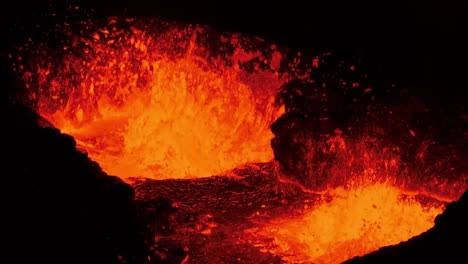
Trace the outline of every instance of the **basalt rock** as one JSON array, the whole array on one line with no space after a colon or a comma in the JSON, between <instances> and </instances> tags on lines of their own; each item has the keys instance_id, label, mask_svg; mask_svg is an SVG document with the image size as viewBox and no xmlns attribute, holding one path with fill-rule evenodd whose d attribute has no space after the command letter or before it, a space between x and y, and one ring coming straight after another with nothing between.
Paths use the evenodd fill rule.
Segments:
<instances>
[{"instance_id":1,"label":"basalt rock","mask_svg":"<svg viewBox=\"0 0 468 264\"><path fill-rule=\"evenodd\" d=\"M2 251L1 262L10 263L97 263L101 264L112 263L147 263L147 251L138 223L132 187L117 177L107 175L96 162L90 160L86 154L77 150L75 140L70 136L59 131L26 107L3 99L2 104L3 112L1 117L2 127L2 164L1 168L2 186Z\"/></svg>"},{"instance_id":2,"label":"basalt rock","mask_svg":"<svg viewBox=\"0 0 468 264\"><path fill-rule=\"evenodd\" d=\"M342 60L337 55L325 55L317 59L316 65L307 78L294 79L281 86L277 99L285 106L285 113L270 126L274 136L271 143L275 157L286 175L304 185L316 189L327 188L326 184L340 185L348 175L363 175L365 162L363 150L370 156L376 157L375 170L387 175L399 175L403 178L417 175L419 182L427 182L442 175L449 181L456 181L468 168L465 158L468 150L466 128L468 119L463 105L456 103L443 105L411 93L403 85L389 85L369 78L362 74L365 64L352 59L348 61ZM384 163L395 159L399 163L391 168ZM347 172L339 176L340 170ZM340 146L339 140L345 143Z\"/></svg>"}]
</instances>

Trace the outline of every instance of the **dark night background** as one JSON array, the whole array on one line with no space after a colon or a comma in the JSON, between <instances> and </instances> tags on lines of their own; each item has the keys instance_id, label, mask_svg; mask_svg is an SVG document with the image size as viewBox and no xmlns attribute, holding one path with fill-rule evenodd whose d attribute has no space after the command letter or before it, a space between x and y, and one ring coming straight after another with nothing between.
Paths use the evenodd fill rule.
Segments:
<instances>
[{"instance_id":1,"label":"dark night background","mask_svg":"<svg viewBox=\"0 0 468 264\"><path fill-rule=\"evenodd\" d=\"M35 1L31 3L20 0L4 5L1 12L2 38L2 46L7 48L11 40L20 40L28 35L43 31L58 20L69 3L80 5L82 12L97 16L121 15L130 16L160 16L170 20L179 20L210 25L220 30L256 35L291 48L309 52L335 51L341 54L364 57L368 60L376 78L398 82L408 86L415 94L427 96L432 93L439 100L444 100L448 103L463 98L463 91L467 83L465 79L467 57L465 36L467 31L463 21L465 17L465 4L463 0L357 1L320 0L312 1L295 0L283 1L249 1L245 0L231 1L144 0L92 1L87 0L61 1ZM54 18L46 17L51 11L50 5L60 15Z\"/></svg>"}]
</instances>

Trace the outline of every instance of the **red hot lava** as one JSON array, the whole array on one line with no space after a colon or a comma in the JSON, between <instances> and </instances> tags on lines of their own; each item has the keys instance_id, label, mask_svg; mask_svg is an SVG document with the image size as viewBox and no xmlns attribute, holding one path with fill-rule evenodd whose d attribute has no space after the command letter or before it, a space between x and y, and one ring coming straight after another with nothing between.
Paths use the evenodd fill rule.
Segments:
<instances>
[{"instance_id":1,"label":"red hot lava","mask_svg":"<svg viewBox=\"0 0 468 264\"><path fill-rule=\"evenodd\" d=\"M76 52L64 55L63 61L38 65L36 75L39 80L39 112L63 131L74 136L82 148L108 172L121 177L174 178L202 177L222 173L240 164L269 161L274 157L269 144L272 137L269 125L282 114L282 108L274 105L276 88L284 81L275 70L248 74L235 63L231 66L225 65L221 59L215 62L204 59L205 48L196 42L197 35L203 34L203 28L172 29L160 36L133 27L125 33L113 25L117 22L112 19L106 27L93 34L84 42L85 48L62 47ZM253 59L261 55L247 52L237 48L230 57L231 61ZM167 51L167 47L180 47L180 51L173 57L174 50ZM279 58L260 58L275 64ZM234 35L229 41L237 41ZM272 50L274 57L280 55Z\"/></svg>"},{"instance_id":2,"label":"red hot lava","mask_svg":"<svg viewBox=\"0 0 468 264\"><path fill-rule=\"evenodd\" d=\"M190 26L184 27L152 21L125 20L126 28L116 19L109 19L103 26L88 22L82 24L87 30L79 36L71 35L72 41L63 45L63 55L58 58L51 57L44 45L36 51L33 69L24 69L23 74L28 87L38 87L31 95L37 100L39 113L64 132L73 135L79 146L107 172L127 179L133 177L162 179L203 177L222 174L240 165L257 162L270 162L274 158L270 143L273 136L269 126L285 111L282 106L275 104L278 88L293 76L280 69L285 57L275 46L258 39L253 40L234 34L215 34L207 28ZM396 180L399 176L381 170L371 164L385 164L388 169L400 162L396 157L386 160L368 149L360 149L359 153L349 153L346 138L337 137L328 143L329 150L340 153L344 166L351 166L356 157L366 158L360 174L346 175L346 170L336 170L336 177L346 178L345 187L331 188L322 192L324 200L312 207L305 207L298 216L282 216L268 222L261 222L245 232L246 239L262 250L281 257L284 261L294 263L337 263L353 256L367 253L383 246L399 243L432 227L434 217L444 209L440 203L424 203L414 197L424 188L418 189L418 193L410 193ZM320 67L316 58L310 66Z\"/></svg>"}]
</instances>

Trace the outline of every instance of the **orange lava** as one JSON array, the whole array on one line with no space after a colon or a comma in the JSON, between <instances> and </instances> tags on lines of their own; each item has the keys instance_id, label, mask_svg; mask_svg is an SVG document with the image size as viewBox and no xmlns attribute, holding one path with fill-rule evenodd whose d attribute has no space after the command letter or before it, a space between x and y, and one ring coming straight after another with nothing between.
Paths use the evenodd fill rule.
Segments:
<instances>
[{"instance_id":1,"label":"orange lava","mask_svg":"<svg viewBox=\"0 0 468 264\"><path fill-rule=\"evenodd\" d=\"M261 224L259 228L250 229L248 233L253 234L256 239L256 246L264 250L280 256L288 263L340 263L357 255L362 255L373 251L383 246L397 244L423 232L432 227L435 216L442 212L444 207L440 204L428 203L424 205L413 196L404 195L402 190L390 184L382 183L371 183L347 189L341 187L328 191L321 202L312 208L305 208L303 215L296 217L289 217L279 218L269 223Z\"/></svg>"},{"instance_id":2,"label":"orange lava","mask_svg":"<svg viewBox=\"0 0 468 264\"><path fill-rule=\"evenodd\" d=\"M239 165L254 162L265 162L273 159L270 141L273 136L269 128L270 124L283 113L283 109L274 104L275 94L283 81L274 70L248 73L240 68L237 62L258 58L259 54L252 54L239 47L233 52L230 66L220 60L215 63L202 55L206 48L195 39L202 30L197 28L173 29L162 36L137 28L125 31L112 27L115 21L111 20L108 27L89 35L88 39L77 39L75 45L86 45L85 49L63 46L74 51L61 60L48 62L61 65L54 70L50 65L39 65L37 73L40 87L39 102L39 112L64 132L73 135L80 146L109 173L120 177L175 178L203 177L222 173ZM231 36L231 41L237 41L236 36ZM171 34L182 37L171 38Z\"/></svg>"},{"instance_id":3,"label":"orange lava","mask_svg":"<svg viewBox=\"0 0 468 264\"><path fill-rule=\"evenodd\" d=\"M268 46L268 55L244 45L241 37L232 35L215 38L220 46L230 46L225 51L213 52L212 35L203 28L167 26L162 33L149 30L144 26L152 23L134 24L130 21L127 29L120 28L115 20L110 19L108 24L84 36L73 38L72 44L59 47L66 51L62 57L55 58L39 50L34 72L24 72L24 78L28 87L39 87L31 95L37 98L39 113L64 132L72 135L83 149L109 173L123 178L142 177L161 179L202 177L220 174L243 164L254 162L267 162L273 159L270 126L285 110L274 102L279 87L287 81L287 76L280 74L281 53L273 46ZM260 249L280 256L288 263L338 263L357 255L365 254L386 245L396 244L433 227L433 220L443 209L442 203L426 203L417 199L417 195L424 192L408 193L398 186L412 187L404 178L388 177L401 172L400 160L394 150L375 144L376 148L370 148L368 142L353 144L337 134L328 139L319 153L334 157L334 166L313 166L319 151L312 146L305 146L312 173L320 172L328 182L320 185L329 189L322 194L323 200L304 210L300 216L282 216L267 223L261 223L246 233ZM433 180L424 187L433 186L442 197L451 190ZM364 173L367 181L349 183ZM247 64L251 66L249 70L241 66ZM417 188L423 184L415 181Z\"/></svg>"}]
</instances>

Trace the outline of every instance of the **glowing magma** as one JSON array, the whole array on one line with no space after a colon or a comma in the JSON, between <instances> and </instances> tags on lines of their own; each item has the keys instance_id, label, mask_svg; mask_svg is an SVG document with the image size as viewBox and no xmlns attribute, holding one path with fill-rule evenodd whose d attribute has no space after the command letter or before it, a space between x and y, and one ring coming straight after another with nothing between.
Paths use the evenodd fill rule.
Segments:
<instances>
[{"instance_id":1,"label":"glowing magma","mask_svg":"<svg viewBox=\"0 0 468 264\"><path fill-rule=\"evenodd\" d=\"M123 34L120 30L114 29L115 33L103 30L90 36L90 40L75 40L81 45L85 45L87 49L70 48L74 51L55 63L52 58L51 63L61 65L53 70L49 64L38 66L38 76L40 89L39 100L39 112L64 132L73 135L81 147L109 173L123 177L174 178L199 177L215 175L245 163L270 161L273 157L270 142L272 135L268 126L282 113L282 109L274 105L275 95L282 80L272 71L251 73L241 70L234 57L230 66L219 60L217 65L196 52L205 49L193 39L198 31L191 28L167 33L163 37L137 29L129 30ZM233 54L240 60L255 56L237 49ZM170 38L171 34L178 35L179 39ZM184 40L180 35L189 35Z\"/></svg>"},{"instance_id":2,"label":"glowing magma","mask_svg":"<svg viewBox=\"0 0 468 264\"><path fill-rule=\"evenodd\" d=\"M177 27L158 33L132 27L122 30L111 19L109 25L85 36L74 38L71 44L63 45L63 57L48 56L50 50L38 50L34 70L23 72L27 87L38 87L30 94L37 99L39 112L64 132L73 135L80 146L109 173L121 177L176 178L199 177L215 175L249 162L266 162L274 159L270 143L273 136L268 126L285 111L273 103L280 86L288 79L279 73L281 54L272 45L268 56L242 45L239 37L234 35L217 39L225 49L212 53L213 44L197 40L198 36L214 38L202 29ZM400 172L399 159L388 149L368 149L364 143L349 148L345 139L338 136L330 138L322 152L334 157L334 166L313 166L318 160L310 147L307 165L316 173L327 167L326 179L328 191L325 199L296 217L280 217L268 223L260 223L248 232L259 241L258 246L293 263L337 263L353 256L366 253L385 245L395 244L430 228L436 215L442 211L440 204L424 205L411 196L402 197L402 189L392 184L378 183L394 172ZM342 188L334 188L354 179L362 172L369 181Z\"/></svg>"},{"instance_id":3,"label":"glowing magma","mask_svg":"<svg viewBox=\"0 0 468 264\"><path fill-rule=\"evenodd\" d=\"M246 232L249 241L264 251L280 256L288 263L340 263L357 255L364 255L384 246L397 244L421 233L433 227L435 217L443 211L445 203L457 199L466 188L466 178L461 175L459 181L449 183L435 177L424 183L409 170L402 170L400 166L402 162L398 154L381 145L371 137L367 136L353 140L337 134L319 142L311 142L306 148L305 153L308 166L315 170L315 174L311 173L323 187L303 190L320 196L320 200L305 204L304 208L293 215L281 215L270 221L259 220L258 225ZM314 159L318 152L330 155L329 162L322 165Z\"/></svg>"},{"instance_id":4,"label":"glowing magma","mask_svg":"<svg viewBox=\"0 0 468 264\"><path fill-rule=\"evenodd\" d=\"M424 206L413 196L406 196L402 190L389 184L383 183L370 183L347 189L341 187L330 190L322 201L312 208L305 209L304 214L299 217L291 217L280 218L250 230L258 240L256 245L264 250L280 256L288 263L340 263L357 255L362 255L375 250L383 246L397 244L423 232L432 227L435 216L443 211L443 206L435 204L428 204Z\"/></svg>"}]
</instances>

